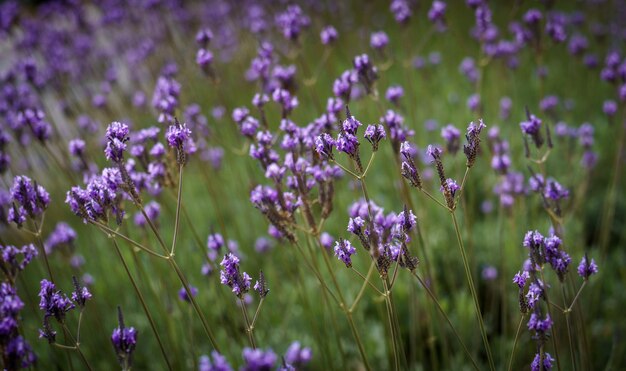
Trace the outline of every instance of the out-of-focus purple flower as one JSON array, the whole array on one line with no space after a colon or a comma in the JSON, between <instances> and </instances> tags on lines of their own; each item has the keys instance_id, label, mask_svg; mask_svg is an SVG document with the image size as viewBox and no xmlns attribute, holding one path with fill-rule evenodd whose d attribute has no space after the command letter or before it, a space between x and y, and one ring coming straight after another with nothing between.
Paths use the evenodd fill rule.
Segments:
<instances>
[{"instance_id":1,"label":"out-of-focus purple flower","mask_svg":"<svg viewBox=\"0 0 626 371\"><path fill-rule=\"evenodd\" d=\"M195 37L195 41L199 46L204 47L208 45L213 38L213 34L211 30L207 28L201 28L197 33Z\"/></svg>"},{"instance_id":2,"label":"out-of-focus purple flower","mask_svg":"<svg viewBox=\"0 0 626 371\"><path fill-rule=\"evenodd\" d=\"M240 371L252 371L271 370L275 367L278 357L271 349L265 350L260 349L244 348L243 353L244 364Z\"/></svg>"},{"instance_id":3,"label":"out-of-focus purple flower","mask_svg":"<svg viewBox=\"0 0 626 371\"><path fill-rule=\"evenodd\" d=\"M606 100L603 104L603 111L606 115L610 117L614 116L617 111L617 104L615 101L611 100Z\"/></svg>"},{"instance_id":4,"label":"out-of-focus purple flower","mask_svg":"<svg viewBox=\"0 0 626 371\"><path fill-rule=\"evenodd\" d=\"M312 351L310 348L301 346L300 342L294 341L288 348L285 354L284 358L286 362L294 367L301 368L311 361L312 357Z\"/></svg>"},{"instance_id":5,"label":"out-of-focus purple flower","mask_svg":"<svg viewBox=\"0 0 626 371\"><path fill-rule=\"evenodd\" d=\"M457 152L460 146L460 131L455 127L451 124L450 124L442 128L441 133L442 138L446 141L447 145L447 150L453 154Z\"/></svg>"},{"instance_id":6,"label":"out-of-focus purple flower","mask_svg":"<svg viewBox=\"0 0 626 371\"><path fill-rule=\"evenodd\" d=\"M484 267L481 273L483 280L488 281L492 281L498 278L498 271L496 267L492 266L487 266L485 267Z\"/></svg>"},{"instance_id":7,"label":"out-of-focus purple flower","mask_svg":"<svg viewBox=\"0 0 626 371\"><path fill-rule=\"evenodd\" d=\"M343 239L339 239L339 240L335 242L334 252L336 257L340 260L349 268L352 266L351 256L356 253L356 250L352 244L348 241Z\"/></svg>"},{"instance_id":8,"label":"out-of-focus purple flower","mask_svg":"<svg viewBox=\"0 0 626 371\"><path fill-rule=\"evenodd\" d=\"M155 201L150 201L144 206L144 210L150 221L156 224L158 220L160 213L160 204ZM134 217L134 222L136 226L142 227L146 227L147 222L142 212L137 212Z\"/></svg>"},{"instance_id":9,"label":"out-of-focus purple flower","mask_svg":"<svg viewBox=\"0 0 626 371\"><path fill-rule=\"evenodd\" d=\"M539 10L535 9L530 9L524 14L523 18L524 22L529 25L534 25L536 24L543 18L542 14Z\"/></svg>"},{"instance_id":10,"label":"out-of-focus purple flower","mask_svg":"<svg viewBox=\"0 0 626 371\"><path fill-rule=\"evenodd\" d=\"M76 232L65 222L59 222L55 227L55 228L50 234L45 243L46 252L49 253L58 246L63 245L71 245L77 236Z\"/></svg>"},{"instance_id":11,"label":"out-of-focus purple flower","mask_svg":"<svg viewBox=\"0 0 626 371\"><path fill-rule=\"evenodd\" d=\"M198 368L198 371L233 371L233 369L227 361L225 357L216 351L212 351L211 357L204 355L200 357Z\"/></svg>"},{"instance_id":12,"label":"out-of-focus purple flower","mask_svg":"<svg viewBox=\"0 0 626 371\"><path fill-rule=\"evenodd\" d=\"M289 5L286 10L276 16L276 24L281 30L284 37L290 40L297 40L302 30L310 25L310 19L302 10L299 5Z\"/></svg>"},{"instance_id":13,"label":"out-of-focus purple flower","mask_svg":"<svg viewBox=\"0 0 626 371\"><path fill-rule=\"evenodd\" d=\"M559 103L559 99L558 97L553 95L549 95L544 98L540 101L540 110L544 112L546 112L554 110Z\"/></svg>"},{"instance_id":14,"label":"out-of-focus purple flower","mask_svg":"<svg viewBox=\"0 0 626 371\"><path fill-rule=\"evenodd\" d=\"M196 63L197 63L199 67L206 71L206 69L210 67L212 63L214 58L213 53L209 50L202 48L197 51L196 58Z\"/></svg>"},{"instance_id":15,"label":"out-of-focus purple flower","mask_svg":"<svg viewBox=\"0 0 626 371\"><path fill-rule=\"evenodd\" d=\"M393 85L388 88L386 92L385 96L387 100L394 104L398 104L399 100L404 96L404 91L401 85Z\"/></svg>"},{"instance_id":16,"label":"out-of-focus purple flower","mask_svg":"<svg viewBox=\"0 0 626 371\"><path fill-rule=\"evenodd\" d=\"M323 45L329 45L333 43L337 40L338 36L338 33L336 29L331 25L324 27L320 33L320 35L321 41Z\"/></svg>"},{"instance_id":17,"label":"out-of-focus purple flower","mask_svg":"<svg viewBox=\"0 0 626 371\"><path fill-rule=\"evenodd\" d=\"M409 6L409 3L405 0L392 0L390 5L390 9L393 14L396 21L401 24L406 24L413 14Z\"/></svg>"},{"instance_id":18,"label":"out-of-focus purple flower","mask_svg":"<svg viewBox=\"0 0 626 371\"><path fill-rule=\"evenodd\" d=\"M434 0L428 12L428 17L430 21L436 23L441 24L445 23L445 16L447 5L444 1Z\"/></svg>"},{"instance_id":19,"label":"out-of-focus purple flower","mask_svg":"<svg viewBox=\"0 0 626 371\"><path fill-rule=\"evenodd\" d=\"M86 146L86 144L84 140L78 138L71 140L68 144L68 148L69 152L71 155L79 158L83 156Z\"/></svg>"},{"instance_id":20,"label":"out-of-focus purple flower","mask_svg":"<svg viewBox=\"0 0 626 371\"><path fill-rule=\"evenodd\" d=\"M377 31L379 32L374 32L371 34L370 41L370 46L374 49L380 51L382 51L388 45L389 41L389 39L387 35L384 31Z\"/></svg>"},{"instance_id":21,"label":"out-of-focus purple flower","mask_svg":"<svg viewBox=\"0 0 626 371\"><path fill-rule=\"evenodd\" d=\"M183 301L190 302L191 302L186 289L182 286L181 288L178 292L179 299ZM192 296L193 297L197 296L198 292L198 288L193 286L189 285L189 289Z\"/></svg>"},{"instance_id":22,"label":"out-of-focus purple flower","mask_svg":"<svg viewBox=\"0 0 626 371\"><path fill-rule=\"evenodd\" d=\"M510 113L512 105L512 100L508 97L502 97L500 101L500 118L504 120L508 119L510 117Z\"/></svg>"},{"instance_id":23,"label":"out-of-focus purple flower","mask_svg":"<svg viewBox=\"0 0 626 371\"><path fill-rule=\"evenodd\" d=\"M330 249L335 241L333 237L328 233L327 232L323 232L320 236L320 243L324 248L329 249Z\"/></svg>"},{"instance_id":24,"label":"out-of-focus purple flower","mask_svg":"<svg viewBox=\"0 0 626 371\"><path fill-rule=\"evenodd\" d=\"M36 248L33 244L29 244L21 247L21 248L11 245L0 245L0 266L8 279L14 280L19 271L23 271L28 264L38 255ZM17 258L21 255L21 259Z\"/></svg>"},{"instance_id":25,"label":"out-of-focus purple flower","mask_svg":"<svg viewBox=\"0 0 626 371\"><path fill-rule=\"evenodd\" d=\"M480 94L476 93L467 98L467 106L470 111L474 111L474 112L479 110L481 105L481 99Z\"/></svg>"}]
</instances>

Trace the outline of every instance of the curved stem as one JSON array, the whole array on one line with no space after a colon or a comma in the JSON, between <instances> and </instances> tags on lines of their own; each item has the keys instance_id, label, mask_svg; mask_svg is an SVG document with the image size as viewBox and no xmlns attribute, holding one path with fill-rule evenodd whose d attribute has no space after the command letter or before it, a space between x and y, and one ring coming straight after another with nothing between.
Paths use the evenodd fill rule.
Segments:
<instances>
[{"instance_id":1,"label":"curved stem","mask_svg":"<svg viewBox=\"0 0 626 371\"><path fill-rule=\"evenodd\" d=\"M183 166L182 163L179 167L179 178L177 198L174 229L172 243L170 254L172 256L176 255L175 254L175 250L177 238L178 231L179 227L180 213L182 198L183 176Z\"/></svg>"},{"instance_id":2,"label":"curved stem","mask_svg":"<svg viewBox=\"0 0 626 371\"><path fill-rule=\"evenodd\" d=\"M370 284L369 279L371 275L373 272L375 264L373 260L368 270L366 277L363 277L364 281L364 282L359 291L352 305L348 311L353 312L362 297L363 294L368 284ZM353 269L355 272L357 271ZM359 275L361 274L357 272Z\"/></svg>"},{"instance_id":3,"label":"curved stem","mask_svg":"<svg viewBox=\"0 0 626 371\"><path fill-rule=\"evenodd\" d=\"M517 343L520 335L523 322L525 316L522 313L517 329L513 345L513 347L509 360L507 370L511 371L512 367L512 363L513 361Z\"/></svg>"},{"instance_id":4,"label":"curved stem","mask_svg":"<svg viewBox=\"0 0 626 371\"><path fill-rule=\"evenodd\" d=\"M474 284L469 264L465 250L457 220L455 213L451 210L451 214L454 226L458 244L461 254L466 275L466 276L473 300L476 314L478 321L489 364L491 370L495 370L495 367L484 324L476 290Z\"/></svg>"},{"instance_id":5,"label":"curved stem","mask_svg":"<svg viewBox=\"0 0 626 371\"><path fill-rule=\"evenodd\" d=\"M156 328L156 325L150 312L143 296L137 285L123 256L121 253L119 246L116 240L112 239L117 254L121 261L127 275L132 285L145 313L158 344L161 352L169 370L172 370L172 368L160 336Z\"/></svg>"},{"instance_id":6,"label":"curved stem","mask_svg":"<svg viewBox=\"0 0 626 371\"><path fill-rule=\"evenodd\" d=\"M245 323L246 323L246 331L250 344L253 349L256 349L256 346L252 331L251 323L250 323L247 312L246 307L245 301L241 297L240 300L240 304L242 311Z\"/></svg>"}]
</instances>

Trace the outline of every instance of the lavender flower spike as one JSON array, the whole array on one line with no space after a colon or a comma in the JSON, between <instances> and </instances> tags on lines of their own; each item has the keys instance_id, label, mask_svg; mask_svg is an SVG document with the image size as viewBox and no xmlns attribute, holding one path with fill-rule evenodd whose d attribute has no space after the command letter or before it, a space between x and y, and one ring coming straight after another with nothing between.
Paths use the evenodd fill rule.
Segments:
<instances>
[{"instance_id":1,"label":"lavender flower spike","mask_svg":"<svg viewBox=\"0 0 626 371\"><path fill-rule=\"evenodd\" d=\"M590 276L596 274L598 271L598 267L594 259L589 260L586 254L585 255L581 260L581 261L577 269L578 274L585 280L588 280Z\"/></svg>"},{"instance_id":2,"label":"lavender flower spike","mask_svg":"<svg viewBox=\"0 0 626 371\"><path fill-rule=\"evenodd\" d=\"M122 308L118 307L118 315L119 327L115 328L112 333L111 340L117 356L119 363L123 370L130 370L132 363L132 358L137 342L137 332L134 327L125 327L124 321L121 309Z\"/></svg>"},{"instance_id":3,"label":"lavender flower spike","mask_svg":"<svg viewBox=\"0 0 626 371\"><path fill-rule=\"evenodd\" d=\"M341 240L336 241L334 249L335 256L345 264L349 269L352 265L351 256L356 253L356 249L354 247L349 241L343 239L339 239Z\"/></svg>"}]
</instances>

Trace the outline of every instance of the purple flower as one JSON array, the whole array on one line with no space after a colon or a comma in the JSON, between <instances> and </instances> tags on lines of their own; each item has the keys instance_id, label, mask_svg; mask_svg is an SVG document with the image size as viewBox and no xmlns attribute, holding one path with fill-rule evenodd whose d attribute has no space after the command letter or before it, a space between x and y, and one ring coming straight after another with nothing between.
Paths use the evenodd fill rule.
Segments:
<instances>
[{"instance_id":1,"label":"purple flower","mask_svg":"<svg viewBox=\"0 0 626 371\"><path fill-rule=\"evenodd\" d=\"M27 368L36 363L36 356L32 349L26 340L20 335L10 340L6 346L5 355L6 357L4 367L7 369L12 369Z\"/></svg>"},{"instance_id":2,"label":"purple flower","mask_svg":"<svg viewBox=\"0 0 626 371\"><path fill-rule=\"evenodd\" d=\"M359 144L357 137L353 134L347 132L343 132L338 135L336 142L336 146L338 150L347 154L353 157L357 156Z\"/></svg>"},{"instance_id":3,"label":"purple flower","mask_svg":"<svg viewBox=\"0 0 626 371\"><path fill-rule=\"evenodd\" d=\"M404 96L404 91L401 85L393 85L388 88L385 95L386 99L391 102L395 104L398 104L399 100Z\"/></svg>"},{"instance_id":4,"label":"purple flower","mask_svg":"<svg viewBox=\"0 0 626 371\"><path fill-rule=\"evenodd\" d=\"M332 26L327 26L322 29L322 30L320 34L321 41L323 45L328 45L334 43L334 41L336 41L338 37L338 33L336 29Z\"/></svg>"},{"instance_id":5,"label":"purple flower","mask_svg":"<svg viewBox=\"0 0 626 371\"><path fill-rule=\"evenodd\" d=\"M592 275L596 274L598 271L598 267L594 259L593 260L592 258L590 262L586 254L581 260L578 266L577 271L580 277L581 277L585 280L586 280Z\"/></svg>"},{"instance_id":6,"label":"purple flower","mask_svg":"<svg viewBox=\"0 0 626 371\"><path fill-rule=\"evenodd\" d=\"M204 355L200 357L198 368L198 371L232 371L233 369L227 361L225 357L220 354L216 351L212 351L211 357Z\"/></svg>"},{"instance_id":7,"label":"purple flower","mask_svg":"<svg viewBox=\"0 0 626 371\"><path fill-rule=\"evenodd\" d=\"M348 241L343 239L339 239L339 240L335 242L334 252L336 257L340 260L349 268L352 267L351 256L356 253L356 250L352 244Z\"/></svg>"},{"instance_id":8,"label":"purple flower","mask_svg":"<svg viewBox=\"0 0 626 371\"><path fill-rule=\"evenodd\" d=\"M530 9L525 13L523 17L523 21L527 24L532 25L537 24L542 18L542 14L539 10L535 9Z\"/></svg>"},{"instance_id":9,"label":"purple flower","mask_svg":"<svg viewBox=\"0 0 626 371\"><path fill-rule=\"evenodd\" d=\"M374 152L378 150L379 143L382 139L386 137L386 134L383 125L368 125L365 131L364 136L371 144Z\"/></svg>"},{"instance_id":10,"label":"purple flower","mask_svg":"<svg viewBox=\"0 0 626 371\"><path fill-rule=\"evenodd\" d=\"M16 176L10 190L11 198L14 204L9 210L9 221L13 221L20 226L25 220L26 215L33 218L42 214L49 204L50 200L48 192L41 186L26 176Z\"/></svg>"},{"instance_id":11,"label":"purple flower","mask_svg":"<svg viewBox=\"0 0 626 371\"><path fill-rule=\"evenodd\" d=\"M460 188L460 187L454 179L448 178L446 181L448 187L453 198L455 196L456 190L457 192ZM444 192L444 188L442 185L440 188L441 193L442 192Z\"/></svg>"},{"instance_id":12,"label":"purple flower","mask_svg":"<svg viewBox=\"0 0 626 371\"><path fill-rule=\"evenodd\" d=\"M312 352L310 348L301 346L300 342L296 341L290 345L285 354L284 358L287 363L295 367L301 368L312 360Z\"/></svg>"},{"instance_id":13,"label":"purple flower","mask_svg":"<svg viewBox=\"0 0 626 371\"><path fill-rule=\"evenodd\" d=\"M186 289L183 286L178 292L179 299L186 302L191 302ZM198 292L198 288L190 285L189 288L192 297L193 297L197 296Z\"/></svg>"},{"instance_id":14,"label":"purple flower","mask_svg":"<svg viewBox=\"0 0 626 371\"><path fill-rule=\"evenodd\" d=\"M389 39L387 35L384 31L377 31L379 32L374 32L371 34L370 41L370 46L374 49L381 51L388 45L389 41Z\"/></svg>"},{"instance_id":15,"label":"purple flower","mask_svg":"<svg viewBox=\"0 0 626 371\"><path fill-rule=\"evenodd\" d=\"M129 130L128 125L118 122L112 122L108 127L106 133L107 142L105 150L105 154L107 159L115 163L121 163L123 160L123 154L127 147L126 143L129 139Z\"/></svg>"},{"instance_id":16,"label":"purple flower","mask_svg":"<svg viewBox=\"0 0 626 371\"><path fill-rule=\"evenodd\" d=\"M199 46L204 46L208 45L213 38L213 34L211 30L207 28L203 28L198 31L198 32L195 37L196 44L197 42Z\"/></svg>"},{"instance_id":17,"label":"purple flower","mask_svg":"<svg viewBox=\"0 0 626 371\"><path fill-rule=\"evenodd\" d=\"M536 313L532 313L527 325L529 330L544 334L548 332L552 328L553 322L548 314L543 321Z\"/></svg>"},{"instance_id":18,"label":"purple flower","mask_svg":"<svg viewBox=\"0 0 626 371\"><path fill-rule=\"evenodd\" d=\"M617 111L617 104L615 101L611 100L606 100L603 104L603 111L606 115L610 117L614 116Z\"/></svg>"},{"instance_id":19,"label":"purple flower","mask_svg":"<svg viewBox=\"0 0 626 371\"><path fill-rule=\"evenodd\" d=\"M265 298L269 292L270 291L267 287L267 283L264 275L262 271L260 271L259 276L259 278L255 283L254 287L253 287L255 291L259 294L260 298Z\"/></svg>"},{"instance_id":20,"label":"purple flower","mask_svg":"<svg viewBox=\"0 0 626 371\"><path fill-rule=\"evenodd\" d=\"M445 2L438 0L434 0L428 12L428 17L430 21L440 24L445 21L445 16L447 4Z\"/></svg>"},{"instance_id":21,"label":"purple flower","mask_svg":"<svg viewBox=\"0 0 626 371\"><path fill-rule=\"evenodd\" d=\"M243 353L244 365L239 371L258 371L269 370L273 369L278 359L277 355L273 351L269 349L265 351L261 349L244 348Z\"/></svg>"},{"instance_id":22,"label":"purple flower","mask_svg":"<svg viewBox=\"0 0 626 371\"><path fill-rule=\"evenodd\" d=\"M196 58L196 63L204 70L206 70L212 64L214 57L212 52L203 48L202 48L197 51Z\"/></svg>"},{"instance_id":23,"label":"purple flower","mask_svg":"<svg viewBox=\"0 0 626 371\"><path fill-rule=\"evenodd\" d=\"M131 368L132 362L132 358L137 342L137 332L134 327L125 327L125 326L121 310L118 306L118 311L119 327L114 329L111 336L111 340L118 359L119 363L123 370L127 370Z\"/></svg>"},{"instance_id":24,"label":"purple flower","mask_svg":"<svg viewBox=\"0 0 626 371\"><path fill-rule=\"evenodd\" d=\"M333 148L336 144L335 140L327 133L324 133L316 137L315 142L315 150L320 156L325 157L332 159L334 154L332 152Z\"/></svg>"},{"instance_id":25,"label":"purple flower","mask_svg":"<svg viewBox=\"0 0 626 371\"><path fill-rule=\"evenodd\" d=\"M154 201L149 201L144 207L145 212L148 217L153 223L157 223L160 213L160 206L158 202ZM134 224L140 227L145 227L147 222L142 212L137 212L134 217Z\"/></svg>"},{"instance_id":26,"label":"purple flower","mask_svg":"<svg viewBox=\"0 0 626 371\"><path fill-rule=\"evenodd\" d=\"M77 236L76 232L66 223L62 222L59 222L51 233L47 239L45 244L46 252L50 252L58 246L63 245L71 245Z\"/></svg>"},{"instance_id":27,"label":"purple flower","mask_svg":"<svg viewBox=\"0 0 626 371\"><path fill-rule=\"evenodd\" d=\"M91 299L93 295L89 291L86 286L81 286L77 279L73 275L72 279L74 286L74 290L71 295L72 299L80 308L84 308L87 301Z\"/></svg>"},{"instance_id":28,"label":"purple flower","mask_svg":"<svg viewBox=\"0 0 626 371\"><path fill-rule=\"evenodd\" d=\"M243 272L243 275L239 270L239 258L231 253L225 255L223 260L220 264L222 267L220 274L221 283L231 288L233 293L240 298L249 290L250 286L251 278L247 273Z\"/></svg>"},{"instance_id":29,"label":"purple flower","mask_svg":"<svg viewBox=\"0 0 626 371\"><path fill-rule=\"evenodd\" d=\"M412 13L408 3L406 0L392 0L390 5L390 9L393 14L396 21L401 24L408 22L412 15Z\"/></svg>"},{"instance_id":30,"label":"purple flower","mask_svg":"<svg viewBox=\"0 0 626 371\"><path fill-rule=\"evenodd\" d=\"M504 120L508 119L510 117L510 113L512 105L512 100L508 97L502 97L500 101L500 118Z\"/></svg>"},{"instance_id":31,"label":"purple flower","mask_svg":"<svg viewBox=\"0 0 626 371\"><path fill-rule=\"evenodd\" d=\"M483 280L487 281L491 281L495 280L498 276L498 271L496 267L492 266L487 266L485 267L484 267L481 273Z\"/></svg>"},{"instance_id":32,"label":"purple flower","mask_svg":"<svg viewBox=\"0 0 626 371\"><path fill-rule=\"evenodd\" d=\"M86 145L85 141L81 139L72 139L68 144L68 149L71 155L79 158L83 156L84 154L85 149Z\"/></svg>"},{"instance_id":33,"label":"purple flower","mask_svg":"<svg viewBox=\"0 0 626 371\"><path fill-rule=\"evenodd\" d=\"M64 294L60 291L56 290L56 286L51 282L45 279L41 281L41 289L39 293L40 301L39 308L44 311L46 317L54 317L61 322L65 319L65 313L71 310L75 307L71 300Z\"/></svg>"},{"instance_id":34,"label":"purple flower","mask_svg":"<svg viewBox=\"0 0 626 371\"><path fill-rule=\"evenodd\" d=\"M357 216L357 217L349 219L349 222L348 226L347 231L357 235L361 233L362 233L362 228L364 227L365 223L365 222L362 218Z\"/></svg>"},{"instance_id":35,"label":"purple flower","mask_svg":"<svg viewBox=\"0 0 626 371\"><path fill-rule=\"evenodd\" d=\"M545 354L544 352L544 357L543 366L540 366L541 360L540 354L538 352L535 356L531 365L531 371L548 371L552 369L552 364L554 360L550 354L546 352Z\"/></svg>"},{"instance_id":36,"label":"purple flower","mask_svg":"<svg viewBox=\"0 0 626 371\"><path fill-rule=\"evenodd\" d=\"M528 271L518 271L515 275L513 279L513 283L515 283L521 289L526 285L526 281L530 279L530 275Z\"/></svg>"},{"instance_id":37,"label":"purple flower","mask_svg":"<svg viewBox=\"0 0 626 371\"><path fill-rule=\"evenodd\" d=\"M449 152L453 153L453 154L457 152L460 146L460 131L455 127L451 123L441 129L441 135L443 139L447 142L447 148Z\"/></svg>"},{"instance_id":38,"label":"purple flower","mask_svg":"<svg viewBox=\"0 0 626 371\"><path fill-rule=\"evenodd\" d=\"M327 232L323 232L320 236L320 243L324 248L329 249L330 249L335 241L333 237L328 233Z\"/></svg>"},{"instance_id":39,"label":"purple flower","mask_svg":"<svg viewBox=\"0 0 626 371\"><path fill-rule=\"evenodd\" d=\"M280 13L276 16L276 24L281 30L285 38L292 40L297 40L300 34L302 29L308 27L310 24L310 19L302 10L299 5L290 5L284 12Z\"/></svg>"}]
</instances>

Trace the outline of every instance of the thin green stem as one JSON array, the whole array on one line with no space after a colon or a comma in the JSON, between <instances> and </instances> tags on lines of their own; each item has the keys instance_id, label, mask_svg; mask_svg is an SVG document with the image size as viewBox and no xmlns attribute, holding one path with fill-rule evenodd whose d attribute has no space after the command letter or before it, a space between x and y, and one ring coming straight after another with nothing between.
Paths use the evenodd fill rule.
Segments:
<instances>
[{"instance_id":1,"label":"thin green stem","mask_svg":"<svg viewBox=\"0 0 626 371\"><path fill-rule=\"evenodd\" d=\"M372 152L372 153L364 171L363 170L363 175L362 173L361 178L364 178L367 174L370 167L373 162L376 152Z\"/></svg>"},{"instance_id":2,"label":"thin green stem","mask_svg":"<svg viewBox=\"0 0 626 371\"><path fill-rule=\"evenodd\" d=\"M360 177L359 175L352 171L347 168L336 160L332 159L331 161L337 165L343 170L354 177L355 179L359 179Z\"/></svg>"},{"instance_id":3,"label":"thin green stem","mask_svg":"<svg viewBox=\"0 0 626 371\"><path fill-rule=\"evenodd\" d=\"M375 264L373 260L368 270L366 277L363 277L364 281L364 282L359 291L352 305L348 311L353 312L362 297L363 293L364 293L365 289L369 283L369 279L374 270ZM355 268L353 270L356 272ZM361 274L357 272L359 275Z\"/></svg>"},{"instance_id":4,"label":"thin green stem","mask_svg":"<svg viewBox=\"0 0 626 371\"><path fill-rule=\"evenodd\" d=\"M352 266L352 271L360 277L360 278L365 282L363 283L368 285L379 294L382 296L384 295L378 288L361 273L353 267ZM369 276L369 271L368 273L368 278Z\"/></svg>"},{"instance_id":5,"label":"thin green stem","mask_svg":"<svg viewBox=\"0 0 626 371\"><path fill-rule=\"evenodd\" d=\"M175 256L175 249L176 245L179 226L180 214L181 205L182 199L183 177L183 167L182 163L179 166L179 178L177 198L174 229L172 243L170 254L171 256Z\"/></svg>"},{"instance_id":6,"label":"thin green stem","mask_svg":"<svg viewBox=\"0 0 626 371\"><path fill-rule=\"evenodd\" d=\"M424 189L421 189L421 192L442 207L447 210L450 211L450 208L446 205L441 202L442 201L437 200L434 196Z\"/></svg>"},{"instance_id":7,"label":"thin green stem","mask_svg":"<svg viewBox=\"0 0 626 371\"><path fill-rule=\"evenodd\" d=\"M469 358L473 366L477 371L479 368L465 344L462 339L458 332L452 323L450 319L442 307L438 300L434 294L427 285L418 274L412 271L412 274L426 291L430 298L432 299L440 313L444 318L447 322L450 328L461 345L464 351Z\"/></svg>"},{"instance_id":8,"label":"thin green stem","mask_svg":"<svg viewBox=\"0 0 626 371\"><path fill-rule=\"evenodd\" d=\"M240 304L246 326L246 331L250 344L253 349L256 349L256 346L255 341L253 335L251 324L247 313L245 301L241 297L240 299Z\"/></svg>"},{"instance_id":9,"label":"thin green stem","mask_svg":"<svg viewBox=\"0 0 626 371\"><path fill-rule=\"evenodd\" d=\"M160 336L156 328L156 325L150 312L143 296L135 280L132 275L128 266L122 254L118 244L116 240L112 239L117 254L120 260L140 302L145 313L158 344L161 352L169 370L172 370L172 368L164 346Z\"/></svg>"},{"instance_id":10,"label":"thin green stem","mask_svg":"<svg viewBox=\"0 0 626 371\"><path fill-rule=\"evenodd\" d=\"M517 329L513 345L513 348L510 356L509 359L507 370L511 371L512 367L512 364L517 344L523 323L523 321L525 316L526 315L522 314Z\"/></svg>"},{"instance_id":11,"label":"thin green stem","mask_svg":"<svg viewBox=\"0 0 626 371\"><path fill-rule=\"evenodd\" d=\"M577 369L575 360L574 351L573 341L572 337L569 312L565 312L565 318L568 337L569 347L570 353L571 367L575 370ZM563 305L565 306L567 305L566 300L565 287L563 283L561 283L561 289L563 300Z\"/></svg>"},{"instance_id":12,"label":"thin green stem","mask_svg":"<svg viewBox=\"0 0 626 371\"><path fill-rule=\"evenodd\" d=\"M558 332L556 328L556 322L553 326L553 333L551 337L552 343L554 350L555 356L557 363L557 369L560 371L561 367L560 359L558 351L558 346L555 334ZM544 288L542 291L545 299L548 304L550 304L550 300L547 292ZM541 279L541 282L546 282L543 273L543 266L539 271ZM547 305L547 309L548 315L552 318L556 318L552 316L551 305Z\"/></svg>"},{"instance_id":13,"label":"thin green stem","mask_svg":"<svg viewBox=\"0 0 626 371\"><path fill-rule=\"evenodd\" d=\"M157 253L144 246L137 242L122 234L99 222L95 221L90 221L88 222L100 228L102 232L113 238L114 237L118 237L128 242L132 245L149 254L156 257L166 260L170 259L169 256L165 256Z\"/></svg>"},{"instance_id":14,"label":"thin green stem","mask_svg":"<svg viewBox=\"0 0 626 371\"><path fill-rule=\"evenodd\" d=\"M579 289L576 295L571 304L567 309L567 311L572 311L573 307L575 304L580 294L587 283L587 280L585 280Z\"/></svg>"},{"instance_id":15,"label":"thin green stem","mask_svg":"<svg viewBox=\"0 0 626 371\"><path fill-rule=\"evenodd\" d=\"M394 355L394 367L397 371L400 367L400 363L397 340L397 336L393 320L393 308L389 299L390 293L388 285L386 278L381 277L385 293L384 297L387 309L387 317L390 329L391 334L393 357Z\"/></svg>"},{"instance_id":16,"label":"thin green stem","mask_svg":"<svg viewBox=\"0 0 626 371\"><path fill-rule=\"evenodd\" d=\"M85 364L87 368L91 371L94 369L92 367L86 358L84 354L80 348L80 344L74 339L64 322L62 325L65 333L69 336L71 340L75 345L74 349L77 351L81 358L81 359Z\"/></svg>"},{"instance_id":17,"label":"thin green stem","mask_svg":"<svg viewBox=\"0 0 626 371\"><path fill-rule=\"evenodd\" d=\"M260 300L254 315L251 325L251 329L253 329L254 328L259 314L262 306L264 302L265 298L263 296Z\"/></svg>"},{"instance_id":18,"label":"thin green stem","mask_svg":"<svg viewBox=\"0 0 626 371\"><path fill-rule=\"evenodd\" d=\"M47 254L43 242L41 238L41 230L43 227L43 216L41 226L38 226L37 222L33 220L33 225L34 223L35 228L38 232L35 233L35 237L36 243L40 250L44 258L45 265L52 283L55 283Z\"/></svg>"},{"instance_id":19,"label":"thin green stem","mask_svg":"<svg viewBox=\"0 0 626 371\"><path fill-rule=\"evenodd\" d=\"M477 293L474 284L468 260L455 213L452 210L451 213L458 244L461 254L466 275L470 289L474 304L475 310L479 325L489 364L491 370L495 370L495 366L492 355L481 312Z\"/></svg>"},{"instance_id":20,"label":"thin green stem","mask_svg":"<svg viewBox=\"0 0 626 371\"><path fill-rule=\"evenodd\" d=\"M358 349L362 359L363 360L365 369L369 371L371 370L371 366L370 366L366 356L365 350L357 330L356 326L353 321L352 314L348 312L346 312L346 314L350 328L357 343Z\"/></svg>"}]
</instances>

